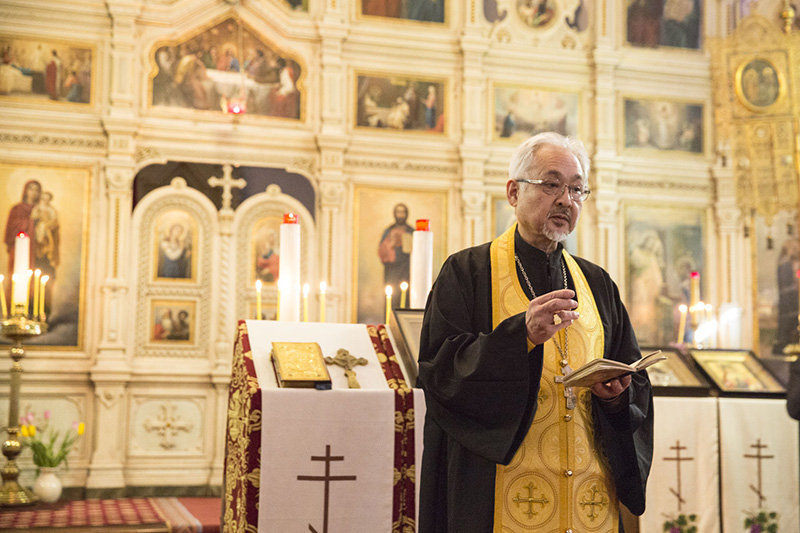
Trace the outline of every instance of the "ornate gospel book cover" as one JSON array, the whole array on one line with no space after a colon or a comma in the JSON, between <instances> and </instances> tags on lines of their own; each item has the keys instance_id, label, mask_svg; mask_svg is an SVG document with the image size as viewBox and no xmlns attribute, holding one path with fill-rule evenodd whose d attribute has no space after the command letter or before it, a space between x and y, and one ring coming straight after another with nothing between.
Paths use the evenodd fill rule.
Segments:
<instances>
[{"instance_id":1,"label":"ornate gospel book cover","mask_svg":"<svg viewBox=\"0 0 800 533\"><path fill-rule=\"evenodd\" d=\"M315 342L273 342L271 357L276 374L277 381L280 387L302 387L322 389L331 389L331 379L319 344Z\"/></svg>"}]
</instances>

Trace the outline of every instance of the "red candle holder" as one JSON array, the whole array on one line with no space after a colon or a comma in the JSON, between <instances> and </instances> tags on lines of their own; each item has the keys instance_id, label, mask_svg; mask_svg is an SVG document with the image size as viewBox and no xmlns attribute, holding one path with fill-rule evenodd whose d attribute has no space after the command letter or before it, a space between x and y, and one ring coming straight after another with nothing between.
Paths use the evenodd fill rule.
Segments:
<instances>
[{"instance_id":1,"label":"red candle holder","mask_svg":"<svg viewBox=\"0 0 800 533\"><path fill-rule=\"evenodd\" d=\"M284 224L297 224L298 222L298 216L294 213L289 212L291 213L288 213L284 214L283 221Z\"/></svg>"},{"instance_id":2,"label":"red candle holder","mask_svg":"<svg viewBox=\"0 0 800 533\"><path fill-rule=\"evenodd\" d=\"M429 226L430 228L430 223L429 219L417 219L416 222L416 230L419 231L430 231Z\"/></svg>"}]
</instances>

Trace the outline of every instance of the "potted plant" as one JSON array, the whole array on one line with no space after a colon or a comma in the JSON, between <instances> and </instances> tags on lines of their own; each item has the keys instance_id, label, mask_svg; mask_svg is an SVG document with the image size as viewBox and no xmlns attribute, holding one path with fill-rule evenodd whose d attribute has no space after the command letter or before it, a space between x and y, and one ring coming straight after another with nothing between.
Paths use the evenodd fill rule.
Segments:
<instances>
[{"instance_id":1,"label":"potted plant","mask_svg":"<svg viewBox=\"0 0 800 533\"><path fill-rule=\"evenodd\" d=\"M20 423L21 443L24 448L31 448L33 461L37 468L37 478L34 484L33 491L42 501L51 503L57 501L60 497L62 490L61 480L56 476L55 471L62 463L68 468L68 455L78 438L84 434L85 426L83 422L74 422L71 428L65 431L55 430L50 427L51 412L46 409L43 414L44 421L41 425L37 426L34 413L29 412L21 418Z\"/></svg>"}]
</instances>

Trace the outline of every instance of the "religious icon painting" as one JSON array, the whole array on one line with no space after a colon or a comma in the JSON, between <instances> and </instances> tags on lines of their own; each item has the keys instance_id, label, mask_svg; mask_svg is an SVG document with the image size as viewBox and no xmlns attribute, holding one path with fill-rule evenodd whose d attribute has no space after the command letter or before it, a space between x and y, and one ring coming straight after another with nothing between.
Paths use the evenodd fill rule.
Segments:
<instances>
[{"instance_id":1,"label":"religious icon painting","mask_svg":"<svg viewBox=\"0 0 800 533\"><path fill-rule=\"evenodd\" d=\"M627 0L627 30L626 39L629 44L639 47L668 47L697 50L702 47L702 16L704 4L704 0Z\"/></svg>"},{"instance_id":2,"label":"religious icon painting","mask_svg":"<svg viewBox=\"0 0 800 533\"><path fill-rule=\"evenodd\" d=\"M150 320L150 332L149 339L150 343L190 344L194 343L196 324L196 302L192 301L164 300L155 300L151 300Z\"/></svg>"},{"instance_id":3,"label":"religious icon painting","mask_svg":"<svg viewBox=\"0 0 800 533\"><path fill-rule=\"evenodd\" d=\"M707 376L719 389L723 393L744 393L757 395L785 393L785 389L749 350L690 350L690 354Z\"/></svg>"},{"instance_id":4,"label":"religious icon painting","mask_svg":"<svg viewBox=\"0 0 800 533\"><path fill-rule=\"evenodd\" d=\"M199 250L197 223L191 215L183 210L175 209L164 212L158 216L154 225L154 233L153 237L154 249L153 257L154 277L155 281L196 281L196 255L195 250Z\"/></svg>"},{"instance_id":5,"label":"religious icon painting","mask_svg":"<svg viewBox=\"0 0 800 533\"><path fill-rule=\"evenodd\" d=\"M45 39L16 38L6 35L0 35L0 50L4 56L0 68L0 99L10 98L38 104L52 102L68 104L82 104L87 107L94 104L94 81L96 77L96 49L93 45L56 41Z\"/></svg>"},{"instance_id":6,"label":"religious icon painting","mask_svg":"<svg viewBox=\"0 0 800 533\"><path fill-rule=\"evenodd\" d=\"M638 340L641 345L666 346L677 341L681 331L686 337L679 342L692 341L691 327L680 328L681 317L680 304L689 305L691 272L700 272L702 282L705 265L703 239L705 232L705 211L701 209L650 205L627 205L625 209L625 227L626 287L625 304ZM700 300L706 294L701 287Z\"/></svg>"},{"instance_id":7,"label":"religious icon painting","mask_svg":"<svg viewBox=\"0 0 800 533\"><path fill-rule=\"evenodd\" d=\"M250 278L254 281L259 280L266 284L275 284L279 277L280 226L283 220L281 216L274 215L264 217L258 220L253 227L251 242L251 256L252 274Z\"/></svg>"},{"instance_id":8,"label":"religious icon painting","mask_svg":"<svg viewBox=\"0 0 800 533\"><path fill-rule=\"evenodd\" d=\"M668 347L639 347L643 356L656 350L661 350L662 354L667 356L667 359L647 368L647 373L653 387L655 395L664 396L707 396L711 388L710 384L698 373L694 371L681 354L679 350Z\"/></svg>"},{"instance_id":9,"label":"religious icon painting","mask_svg":"<svg viewBox=\"0 0 800 533\"><path fill-rule=\"evenodd\" d=\"M536 29L546 28L556 21L560 19L560 11L558 3L554 0L515 0L515 11L520 21L528 27Z\"/></svg>"},{"instance_id":10,"label":"religious icon painting","mask_svg":"<svg viewBox=\"0 0 800 533\"><path fill-rule=\"evenodd\" d=\"M171 40L158 42L150 51L150 77L149 96L151 108L176 108L190 110L224 112L298 120L303 120L305 70L299 60L271 43L237 17L226 17L190 33Z\"/></svg>"},{"instance_id":11,"label":"religious icon painting","mask_svg":"<svg viewBox=\"0 0 800 533\"><path fill-rule=\"evenodd\" d=\"M0 247L0 274L5 275L3 291L8 298L11 294L11 275L14 266L15 236L21 231L31 236L30 269L40 271L42 279L46 275L49 279L44 285L44 309L49 326L47 333L25 340L29 344L66 349L82 349L86 298L85 292L90 208L91 169L76 167L29 166L0 163L0 216L4 221L5 246ZM7 340L0 337L0 343L7 344Z\"/></svg>"},{"instance_id":12,"label":"religious icon painting","mask_svg":"<svg viewBox=\"0 0 800 533\"><path fill-rule=\"evenodd\" d=\"M580 102L579 93L556 91L530 87L506 84L492 84L490 93L493 100L489 107L493 112L491 117L492 141L510 141L517 145L529 137L541 132L554 131L563 135L579 136L579 128Z\"/></svg>"},{"instance_id":13,"label":"religious icon painting","mask_svg":"<svg viewBox=\"0 0 800 533\"><path fill-rule=\"evenodd\" d=\"M386 320L386 286L392 286L391 307L401 307L402 293L401 282L410 282L410 265L414 232L417 219L429 220L429 230L434 233L432 267L434 280L446 257L448 193L435 191L386 189L362 186L355 189L354 236L354 269L352 309L354 322L370 324L383 324ZM411 304L407 293L406 308Z\"/></svg>"},{"instance_id":14,"label":"religious icon painting","mask_svg":"<svg viewBox=\"0 0 800 533\"><path fill-rule=\"evenodd\" d=\"M446 131L446 119L448 108L445 80L430 78L426 79L394 74L390 75L382 75L355 73L354 78L356 84L355 95L354 123L356 127L390 131L408 131L442 134Z\"/></svg>"},{"instance_id":15,"label":"religious icon painting","mask_svg":"<svg viewBox=\"0 0 800 533\"><path fill-rule=\"evenodd\" d=\"M448 0L358 0L358 12L361 17L367 18L378 17L391 20L442 24L446 23Z\"/></svg>"},{"instance_id":16,"label":"religious icon painting","mask_svg":"<svg viewBox=\"0 0 800 533\"><path fill-rule=\"evenodd\" d=\"M699 102L689 102L644 98L623 98L624 115L622 127L625 150L637 150L655 152L682 152L690 154L703 154L705 146L704 105Z\"/></svg>"},{"instance_id":17,"label":"religious icon painting","mask_svg":"<svg viewBox=\"0 0 800 533\"><path fill-rule=\"evenodd\" d=\"M733 76L734 90L736 100L744 109L734 106L734 115L738 117L746 117L754 115L791 113L791 101L789 97L789 86L787 78L789 60L786 49L778 51L767 51L757 54L732 54L728 59Z\"/></svg>"}]
</instances>

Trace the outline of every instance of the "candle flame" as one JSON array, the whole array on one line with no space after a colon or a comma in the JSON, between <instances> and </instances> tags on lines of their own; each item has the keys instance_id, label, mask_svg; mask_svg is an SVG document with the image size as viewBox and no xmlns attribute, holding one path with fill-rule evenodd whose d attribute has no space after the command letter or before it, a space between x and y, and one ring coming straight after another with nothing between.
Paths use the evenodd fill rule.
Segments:
<instances>
[{"instance_id":1,"label":"candle flame","mask_svg":"<svg viewBox=\"0 0 800 533\"><path fill-rule=\"evenodd\" d=\"M320 292L321 294L325 294L327 289L327 285L326 282L322 281L321 283L320 281Z\"/></svg>"},{"instance_id":2,"label":"candle flame","mask_svg":"<svg viewBox=\"0 0 800 533\"><path fill-rule=\"evenodd\" d=\"M310 289L309 284L307 283L305 283L302 288L303 294L304 296L308 296Z\"/></svg>"},{"instance_id":3,"label":"candle flame","mask_svg":"<svg viewBox=\"0 0 800 533\"><path fill-rule=\"evenodd\" d=\"M15 236L18 238L28 238L28 235L24 232L20 232Z\"/></svg>"},{"instance_id":4,"label":"candle flame","mask_svg":"<svg viewBox=\"0 0 800 533\"><path fill-rule=\"evenodd\" d=\"M255 285L257 291L260 292L261 292L262 288L262 281L260 280L256 280Z\"/></svg>"},{"instance_id":5,"label":"candle flame","mask_svg":"<svg viewBox=\"0 0 800 533\"><path fill-rule=\"evenodd\" d=\"M387 297L391 297L393 290L392 292L392 287L389 285L387 285L385 289L385 293Z\"/></svg>"},{"instance_id":6,"label":"candle flame","mask_svg":"<svg viewBox=\"0 0 800 533\"><path fill-rule=\"evenodd\" d=\"M41 279L41 283L44 284L48 281L49 281L49 276L47 275L43 275Z\"/></svg>"},{"instance_id":7,"label":"candle flame","mask_svg":"<svg viewBox=\"0 0 800 533\"><path fill-rule=\"evenodd\" d=\"M688 307L684 304L680 304L679 307L680 312L684 313L688 311Z\"/></svg>"},{"instance_id":8,"label":"candle flame","mask_svg":"<svg viewBox=\"0 0 800 533\"><path fill-rule=\"evenodd\" d=\"M407 290L409 285L408 284L407 282L403 281L400 285L401 290L405 291L406 290Z\"/></svg>"}]
</instances>

